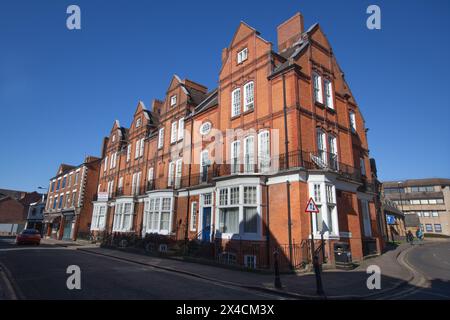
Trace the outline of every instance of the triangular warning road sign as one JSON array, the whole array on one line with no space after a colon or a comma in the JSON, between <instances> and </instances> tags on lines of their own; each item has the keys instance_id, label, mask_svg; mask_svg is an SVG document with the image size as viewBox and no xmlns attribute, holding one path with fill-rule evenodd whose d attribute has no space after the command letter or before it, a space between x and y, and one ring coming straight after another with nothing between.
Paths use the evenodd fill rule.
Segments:
<instances>
[{"instance_id":1,"label":"triangular warning road sign","mask_svg":"<svg viewBox=\"0 0 450 320\"><path fill-rule=\"evenodd\" d=\"M306 207L305 212L310 213L318 213L319 211L319 210L313 199L314 198L310 198L308 202Z\"/></svg>"}]
</instances>

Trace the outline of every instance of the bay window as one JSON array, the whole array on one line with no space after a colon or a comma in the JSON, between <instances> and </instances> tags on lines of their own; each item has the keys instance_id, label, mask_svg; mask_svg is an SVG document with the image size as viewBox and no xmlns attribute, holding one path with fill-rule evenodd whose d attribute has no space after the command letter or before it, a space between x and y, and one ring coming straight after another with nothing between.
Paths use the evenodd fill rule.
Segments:
<instances>
[{"instance_id":1,"label":"bay window","mask_svg":"<svg viewBox=\"0 0 450 320\"><path fill-rule=\"evenodd\" d=\"M133 202L118 202L115 206L114 220L113 227L113 231L124 232L131 231L133 220Z\"/></svg>"},{"instance_id":2,"label":"bay window","mask_svg":"<svg viewBox=\"0 0 450 320\"><path fill-rule=\"evenodd\" d=\"M92 215L91 228L90 230L103 230L105 227L106 215L106 211L107 207L106 204L94 204L93 213Z\"/></svg>"},{"instance_id":3,"label":"bay window","mask_svg":"<svg viewBox=\"0 0 450 320\"><path fill-rule=\"evenodd\" d=\"M313 228L315 237L319 237L322 233L326 238L339 236L337 211L335 186L326 182L322 178L317 181L311 181L309 184L309 191L311 196L319 209L319 213L313 213Z\"/></svg>"},{"instance_id":4,"label":"bay window","mask_svg":"<svg viewBox=\"0 0 450 320\"><path fill-rule=\"evenodd\" d=\"M260 235L261 230L260 221L259 187L255 185L236 185L234 186L219 188L218 193L219 202L218 207L217 227L218 237L223 233L226 238L238 233L242 239L254 239Z\"/></svg>"},{"instance_id":5,"label":"bay window","mask_svg":"<svg viewBox=\"0 0 450 320\"><path fill-rule=\"evenodd\" d=\"M144 203L144 221L143 223L144 233L151 233L168 234L171 232L172 210L172 197L152 197L145 200Z\"/></svg>"}]
</instances>

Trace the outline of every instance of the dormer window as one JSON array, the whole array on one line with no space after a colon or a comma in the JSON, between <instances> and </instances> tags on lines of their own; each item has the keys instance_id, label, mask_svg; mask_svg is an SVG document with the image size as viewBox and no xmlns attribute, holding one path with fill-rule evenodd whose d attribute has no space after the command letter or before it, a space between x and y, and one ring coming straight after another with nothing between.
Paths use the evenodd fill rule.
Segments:
<instances>
[{"instance_id":1,"label":"dormer window","mask_svg":"<svg viewBox=\"0 0 450 320\"><path fill-rule=\"evenodd\" d=\"M178 96L175 95L171 96L170 101L170 106L175 106L177 102L177 97Z\"/></svg>"},{"instance_id":2,"label":"dormer window","mask_svg":"<svg viewBox=\"0 0 450 320\"><path fill-rule=\"evenodd\" d=\"M245 61L246 59L247 61L248 55L248 49L246 48L238 52L237 57L237 63L239 64Z\"/></svg>"},{"instance_id":3,"label":"dormer window","mask_svg":"<svg viewBox=\"0 0 450 320\"><path fill-rule=\"evenodd\" d=\"M136 128L139 128L141 125L141 118L138 118L136 121Z\"/></svg>"}]
</instances>

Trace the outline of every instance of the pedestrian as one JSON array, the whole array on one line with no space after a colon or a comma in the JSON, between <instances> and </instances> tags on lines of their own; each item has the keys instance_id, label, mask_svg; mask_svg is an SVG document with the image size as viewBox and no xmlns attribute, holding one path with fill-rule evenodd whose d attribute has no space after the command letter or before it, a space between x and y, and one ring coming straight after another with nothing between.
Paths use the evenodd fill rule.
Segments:
<instances>
[{"instance_id":1,"label":"pedestrian","mask_svg":"<svg viewBox=\"0 0 450 320\"><path fill-rule=\"evenodd\" d=\"M412 230L408 230L406 237L407 242L411 244L412 246L414 241L414 236L411 231Z\"/></svg>"},{"instance_id":2,"label":"pedestrian","mask_svg":"<svg viewBox=\"0 0 450 320\"><path fill-rule=\"evenodd\" d=\"M424 237L423 233L420 227L418 227L416 231L416 236L421 244L422 240L423 242L423 237Z\"/></svg>"}]
</instances>

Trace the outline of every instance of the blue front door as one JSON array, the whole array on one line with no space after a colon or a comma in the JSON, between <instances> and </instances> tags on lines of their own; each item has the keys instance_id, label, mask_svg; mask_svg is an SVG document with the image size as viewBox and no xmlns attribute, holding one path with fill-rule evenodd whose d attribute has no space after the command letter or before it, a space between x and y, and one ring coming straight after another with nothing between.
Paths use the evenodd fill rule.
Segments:
<instances>
[{"instance_id":1,"label":"blue front door","mask_svg":"<svg viewBox=\"0 0 450 320\"><path fill-rule=\"evenodd\" d=\"M211 207L205 207L204 209L203 207L202 226L202 241L209 242L211 239Z\"/></svg>"}]
</instances>

